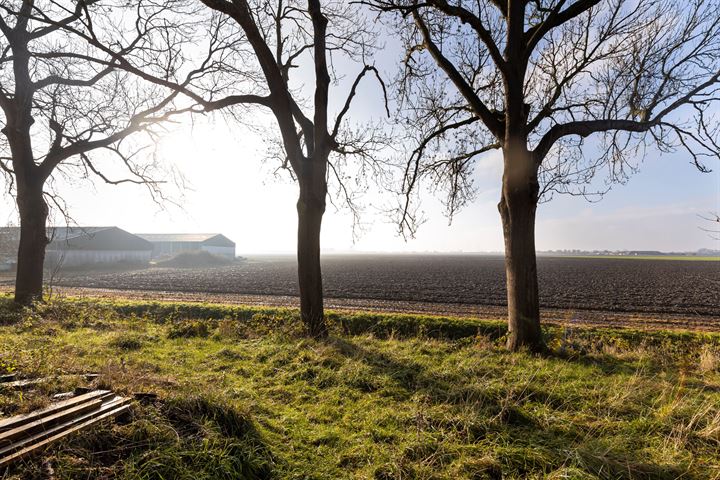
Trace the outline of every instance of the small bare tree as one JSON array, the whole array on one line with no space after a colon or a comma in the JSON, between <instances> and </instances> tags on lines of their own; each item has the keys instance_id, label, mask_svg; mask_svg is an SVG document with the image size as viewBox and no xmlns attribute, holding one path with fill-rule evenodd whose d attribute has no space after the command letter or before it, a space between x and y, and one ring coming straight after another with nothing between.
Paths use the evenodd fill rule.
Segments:
<instances>
[{"instance_id":1,"label":"small bare tree","mask_svg":"<svg viewBox=\"0 0 720 480\"><path fill-rule=\"evenodd\" d=\"M608 169L610 180L624 180L648 145L665 152L680 148L701 171L708 171L706 160L720 157L719 127L713 105L720 99L720 3L716 0L476 0L471 2L442 0L367 0L375 9L395 16L392 21L408 49L403 74L398 84L404 110L417 145L409 156L403 189L409 199L401 209L401 228L413 230L415 224L409 201L423 176L446 189L448 209L451 215L473 195L471 175L475 162L490 150L502 151L504 169L499 207L504 231L509 327L508 349L542 349L534 233L537 202L555 192L588 194L587 186L599 170Z\"/></svg>"},{"instance_id":2,"label":"small bare tree","mask_svg":"<svg viewBox=\"0 0 720 480\"><path fill-rule=\"evenodd\" d=\"M155 140L153 126L193 107L177 107L178 91L142 81L117 67L119 58L131 58L140 68L177 83L189 82L202 75L202 70L189 71L185 78L178 79L182 59L181 50L186 47L189 25L164 21L163 12L178 10L182 4L174 1L139 1L132 5L122 1L20 0L0 3L0 27L2 52L0 58L0 106L3 122L0 165L14 187L20 220L20 230L15 297L16 302L27 303L42 297L43 267L47 237L48 200L55 203L57 197L47 187L58 175L73 178L95 176L110 184L131 183L146 185L156 198L161 197L160 184L152 178L157 166L148 156L138 155L143 146ZM129 175L115 180L107 172L106 157L115 157ZM137 133L145 133L143 141L132 143L128 137Z\"/></svg>"}]
</instances>

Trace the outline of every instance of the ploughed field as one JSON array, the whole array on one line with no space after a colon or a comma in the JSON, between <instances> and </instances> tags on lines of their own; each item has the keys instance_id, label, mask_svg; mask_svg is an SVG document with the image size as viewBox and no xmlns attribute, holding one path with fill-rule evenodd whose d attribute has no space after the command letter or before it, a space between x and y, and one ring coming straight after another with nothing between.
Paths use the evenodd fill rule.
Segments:
<instances>
[{"instance_id":1,"label":"ploughed field","mask_svg":"<svg viewBox=\"0 0 720 480\"><path fill-rule=\"evenodd\" d=\"M636 312L711 317L720 317L720 261L647 260L596 258L539 257L538 264L542 306L549 309L598 310L612 312ZM327 298L358 299L399 302L417 302L489 306L506 304L503 257L483 255L328 255L323 258L324 287ZM65 272L53 281L59 286L180 292L285 296L297 296L295 259L291 256L255 257L233 265L211 268L153 268L116 272Z\"/></svg>"}]
</instances>

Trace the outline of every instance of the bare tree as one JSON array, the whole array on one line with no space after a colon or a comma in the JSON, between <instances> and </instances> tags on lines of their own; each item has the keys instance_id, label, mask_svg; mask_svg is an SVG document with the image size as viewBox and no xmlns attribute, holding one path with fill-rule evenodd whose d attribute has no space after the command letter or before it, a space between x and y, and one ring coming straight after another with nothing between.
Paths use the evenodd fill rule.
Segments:
<instances>
[{"instance_id":1,"label":"bare tree","mask_svg":"<svg viewBox=\"0 0 720 480\"><path fill-rule=\"evenodd\" d=\"M153 127L175 115L193 108L176 106L177 90L146 83L118 68L118 58L132 58L140 68L177 83L188 83L203 73L194 69L178 80L187 25L162 21L162 13L179 8L180 2L139 1L131 5L122 1L19 0L0 4L1 55L0 60L0 106L3 122L0 165L14 187L20 220L20 236L15 293L16 302L27 303L42 297L43 266L47 236L48 201L60 207L59 197L48 188L54 178L64 175L71 178L94 176L110 184L131 183L146 185L154 196L161 196L160 185L153 177L156 165L146 155L140 155L143 146L155 139ZM112 156L128 173L117 180L105 170ZM128 138L135 133L144 133L145 141L133 142Z\"/></svg>"},{"instance_id":2,"label":"bare tree","mask_svg":"<svg viewBox=\"0 0 720 480\"><path fill-rule=\"evenodd\" d=\"M245 46L236 45L236 55L246 62L253 62L254 68L233 71L235 86L246 89L219 99L200 101L196 95L189 93L207 110L236 106L256 106L270 111L280 132L283 167L289 170L299 185L297 250L301 316L310 335L318 339L327 336L327 327L324 316L323 293L320 259L320 232L328 191L328 178L334 178L346 200L353 200L340 168L350 157L358 158L375 169L379 161L372 156L385 140L376 128L352 129L345 124L362 79L374 76L384 94L385 87L375 67L369 61L373 37L355 7L343 1L309 0L305 3L295 0L200 0L207 6L233 22L245 41ZM332 101L330 90L340 79L332 65L332 60L359 66L359 70L340 101ZM227 25L226 37L232 37L232 25Z\"/></svg>"},{"instance_id":3,"label":"bare tree","mask_svg":"<svg viewBox=\"0 0 720 480\"><path fill-rule=\"evenodd\" d=\"M401 229L415 229L410 200L423 176L446 189L450 215L472 198L471 174L475 163L491 150L502 151L504 169L499 209L503 224L508 302L509 348L543 349L540 320L534 232L537 203L555 192L590 195L591 180L603 169L609 172L608 182L625 180L647 148L653 146L663 153L680 148L700 171L709 171L706 161L720 157L719 128L713 109L720 96L720 1L641 0L478 0L467 2L440 0L367 0L375 9L392 15L408 51L399 88L404 110L417 143L409 155L403 188L408 200L401 208Z\"/></svg>"}]
</instances>

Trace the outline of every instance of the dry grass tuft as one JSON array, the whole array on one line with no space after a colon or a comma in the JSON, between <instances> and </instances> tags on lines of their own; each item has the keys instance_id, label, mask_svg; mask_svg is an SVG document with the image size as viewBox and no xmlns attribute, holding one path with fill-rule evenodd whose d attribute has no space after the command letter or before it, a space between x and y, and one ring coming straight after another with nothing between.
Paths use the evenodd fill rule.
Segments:
<instances>
[{"instance_id":1,"label":"dry grass tuft","mask_svg":"<svg viewBox=\"0 0 720 480\"><path fill-rule=\"evenodd\" d=\"M716 372L720 370L720 353L716 349L709 345L706 345L701 348L699 356L698 367L701 372L705 373L712 372Z\"/></svg>"}]
</instances>

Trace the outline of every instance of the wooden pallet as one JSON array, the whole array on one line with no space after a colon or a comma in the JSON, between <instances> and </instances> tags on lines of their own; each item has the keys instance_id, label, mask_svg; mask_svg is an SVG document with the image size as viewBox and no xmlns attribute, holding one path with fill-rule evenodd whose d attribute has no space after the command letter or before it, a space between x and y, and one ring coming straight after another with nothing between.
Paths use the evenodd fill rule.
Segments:
<instances>
[{"instance_id":1,"label":"wooden pallet","mask_svg":"<svg viewBox=\"0 0 720 480\"><path fill-rule=\"evenodd\" d=\"M106 419L114 417L128 410L131 399L115 395L112 391L105 390L95 390L63 401L56 402L45 408L24 415L20 415L0 420L0 468L5 467L13 462L33 453L38 452L52 443Z\"/></svg>"}]
</instances>

